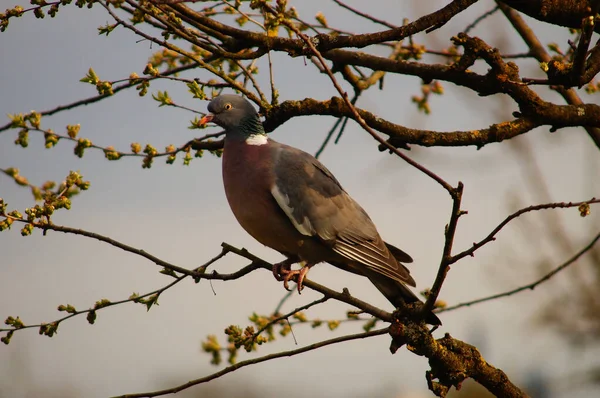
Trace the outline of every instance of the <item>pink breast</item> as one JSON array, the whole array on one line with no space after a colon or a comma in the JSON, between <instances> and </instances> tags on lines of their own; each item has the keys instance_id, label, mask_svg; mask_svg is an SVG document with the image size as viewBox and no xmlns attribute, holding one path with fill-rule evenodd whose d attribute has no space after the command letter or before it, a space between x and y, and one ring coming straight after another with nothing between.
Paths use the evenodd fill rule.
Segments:
<instances>
[{"instance_id":1,"label":"pink breast","mask_svg":"<svg viewBox=\"0 0 600 398\"><path fill-rule=\"evenodd\" d=\"M232 211L240 224L246 231L258 241L265 245L281 252L292 253L297 249L297 242L300 236L286 216L278 206L271 193L271 188L274 178L272 170L272 162L268 145L257 146L247 145L242 141L237 141L226 142L223 158L223 177L226 196Z\"/></svg>"}]
</instances>

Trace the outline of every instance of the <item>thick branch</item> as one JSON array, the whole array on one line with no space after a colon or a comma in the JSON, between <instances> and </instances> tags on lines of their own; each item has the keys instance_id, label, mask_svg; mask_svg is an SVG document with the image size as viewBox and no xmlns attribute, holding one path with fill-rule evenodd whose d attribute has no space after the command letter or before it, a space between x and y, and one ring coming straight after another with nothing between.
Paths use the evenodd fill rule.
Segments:
<instances>
[{"instance_id":1,"label":"thick branch","mask_svg":"<svg viewBox=\"0 0 600 398\"><path fill-rule=\"evenodd\" d=\"M518 118L514 120L493 125L488 128L469 131L440 132L428 130L411 129L391 122L365 110L355 107L356 110L368 126L389 136L390 142L395 146L402 146L402 144L412 144L424 146L475 146L479 148L491 143L500 142L530 131L542 124L526 118ZM264 124L265 130L269 132L274 130L293 117L313 115L328 115L336 117L348 117L354 119L353 114L340 97L333 97L329 100L319 101L309 98L301 100L292 100L284 101L279 105L263 111L266 117ZM600 118L600 107L598 107L598 115Z\"/></svg>"},{"instance_id":2,"label":"thick branch","mask_svg":"<svg viewBox=\"0 0 600 398\"><path fill-rule=\"evenodd\" d=\"M588 16L593 6L593 0L503 0L504 3L517 10L535 19L552 24L576 29L580 29L582 19ZM600 32L598 25L595 32Z\"/></svg>"},{"instance_id":3,"label":"thick branch","mask_svg":"<svg viewBox=\"0 0 600 398\"><path fill-rule=\"evenodd\" d=\"M509 21L525 42L530 49L533 56L540 62L550 62L551 58L533 31L516 11L505 5L503 2L496 1ZM575 106L580 106L584 103L572 89L566 89L560 86L555 88L568 103ZM584 125L586 131L597 147L600 148L600 130L599 126L588 125ZM590 61L594 60L600 62L600 49L596 49L590 58Z\"/></svg>"},{"instance_id":4,"label":"thick branch","mask_svg":"<svg viewBox=\"0 0 600 398\"><path fill-rule=\"evenodd\" d=\"M349 35L321 34L311 38L311 41L319 52L323 52L338 48L361 48L387 41L397 41L428 29L441 27L454 16L463 11L471 5L477 2L477 0L454 0L450 4L435 12L422 17L411 23L400 27L383 31L365 34ZM184 4L175 4L171 7L185 16L194 19L197 23L235 39L227 42L233 46L265 46L270 49L281 51L285 51L294 56L307 55L312 55L312 51L303 40L269 36L263 34L235 28L219 22L199 12L192 10Z\"/></svg>"},{"instance_id":5,"label":"thick branch","mask_svg":"<svg viewBox=\"0 0 600 398\"><path fill-rule=\"evenodd\" d=\"M390 328L390 333L396 340L405 341L410 344L411 350L418 355L427 356L432 371L427 372L429 388L438 396L444 397L452 386L459 389L463 381L468 378L472 378L497 397L521 398L528 396L509 380L508 376L501 370L489 364L481 355L475 347L453 338L448 333L442 338L435 341L427 329L406 327L399 323L395 323Z\"/></svg>"}]
</instances>

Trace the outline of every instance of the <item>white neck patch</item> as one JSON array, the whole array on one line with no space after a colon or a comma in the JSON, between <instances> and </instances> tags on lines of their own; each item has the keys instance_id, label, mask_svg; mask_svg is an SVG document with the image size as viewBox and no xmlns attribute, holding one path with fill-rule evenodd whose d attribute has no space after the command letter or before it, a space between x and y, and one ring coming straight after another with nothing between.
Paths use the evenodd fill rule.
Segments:
<instances>
[{"instance_id":1,"label":"white neck patch","mask_svg":"<svg viewBox=\"0 0 600 398\"><path fill-rule=\"evenodd\" d=\"M264 134L253 134L248 137L245 141L246 144L251 145L259 146L267 144L268 140L267 136Z\"/></svg>"}]
</instances>

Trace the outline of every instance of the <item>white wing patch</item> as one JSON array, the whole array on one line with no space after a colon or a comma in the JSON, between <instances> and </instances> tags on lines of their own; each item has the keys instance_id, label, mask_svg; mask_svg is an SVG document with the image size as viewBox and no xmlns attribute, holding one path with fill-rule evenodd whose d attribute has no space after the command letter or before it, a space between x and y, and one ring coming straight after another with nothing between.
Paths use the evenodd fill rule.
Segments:
<instances>
[{"instance_id":1,"label":"white wing patch","mask_svg":"<svg viewBox=\"0 0 600 398\"><path fill-rule=\"evenodd\" d=\"M252 135L251 135L245 140L246 144L251 145L259 146L264 145L268 143L268 139L266 135L264 134L254 134Z\"/></svg>"},{"instance_id":2,"label":"white wing patch","mask_svg":"<svg viewBox=\"0 0 600 398\"><path fill-rule=\"evenodd\" d=\"M302 234L306 236L314 236L315 231L309 219L305 217L302 219L302 223L298 223L296 219L293 214L294 208L290 206L290 201L288 195L282 193L275 183L271 191L273 196L280 207L285 213L298 231Z\"/></svg>"}]
</instances>

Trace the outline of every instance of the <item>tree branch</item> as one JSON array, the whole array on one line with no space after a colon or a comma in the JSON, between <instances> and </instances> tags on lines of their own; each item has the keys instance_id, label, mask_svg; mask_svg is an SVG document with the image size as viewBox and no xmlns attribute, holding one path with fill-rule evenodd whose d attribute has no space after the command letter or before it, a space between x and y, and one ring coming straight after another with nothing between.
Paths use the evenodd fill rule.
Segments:
<instances>
[{"instance_id":1,"label":"tree branch","mask_svg":"<svg viewBox=\"0 0 600 398\"><path fill-rule=\"evenodd\" d=\"M552 59L533 31L516 11L507 6L503 2L497 1L497 3L508 20L530 49L530 51L539 62L549 63ZM556 87L556 91L565 99L568 104L578 107L584 104L580 97L571 89L566 89L562 87ZM583 126L597 147L600 148L600 126L589 125L583 124ZM574 2L584 6L584 1ZM594 60L600 60L600 54L594 53L598 58ZM565 14L565 10L560 10L561 14ZM517 1L512 1L511 4L519 2ZM578 24L582 23L580 18Z\"/></svg>"},{"instance_id":2,"label":"tree branch","mask_svg":"<svg viewBox=\"0 0 600 398\"><path fill-rule=\"evenodd\" d=\"M545 282L561 271L565 269L577 261L580 257L593 248L596 243L600 240L600 232L587 245L568 260L555 268L551 271L535 281L526 285L501 293L458 304L444 308L436 312L438 313L451 311L459 308L466 307L481 303L516 294L525 290L534 290L539 285Z\"/></svg>"},{"instance_id":3,"label":"tree branch","mask_svg":"<svg viewBox=\"0 0 600 398\"><path fill-rule=\"evenodd\" d=\"M422 310L423 319L433 310L433 309L442 287L444 281L450 268L450 264L452 249L458 221L461 215L466 214L467 213L460 209L463 190L463 186L462 182L459 182L457 187L452 189L450 192L453 202L450 220L445 229L445 238L442 256L436 277Z\"/></svg>"},{"instance_id":4,"label":"tree branch","mask_svg":"<svg viewBox=\"0 0 600 398\"><path fill-rule=\"evenodd\" d=\"M308 287L326 296L351 305L384 321L391 322L392 318L392 314L382 310L350 295L349 291L346 289L341 293L316 283L308 279L303 279L303 286ZM223 242L222 247L228 251L250 260L254 264L260 265L260 267L272 271L272 264L268 263L244 249L239 249Z\"/></svg>"},{"instance_id":5,"label":"tree branch","mask_svg":"<svg viewBox=\"0 0 600 398\"><path fill-rule=\"evenodd\" d=\"M389 136L389 143L396 147L401 147L411 144L429 147L434 146L473 146L480 148L491 143L501 142L525 133L539 126L539 122L526 118L517 118L511 121L499 123L486 128L469 131L456 131L442 132L409 128L394 123L355 106L356 111L368 126ZM266 131L271 132L292 118L300 116L317 115L328 115L336 117L349 117L356 121L355 116L340 97L333 97L328 100L320 101L310 98L299 100L286 100L279 105L263 111L266 119L263 125ZM380 150L386 150L388 145L381 145ZM600 117L600 106L598 112Z\"/></svg>"},{"instance_id":6,"label":"tree branch","mask_svg":"<svg viewBox=\"0 0 600 398\"><path fill-rule=\"evenodd\" d=\"M36 228L46 231L50 230L53 231L82 236L98 240L130 253L143 257L160 266L168 270L192 277L196 280L206 279L209 280L233 280L238 279L258 269L266 269L271 271L272 265L257 257L253 257L257 260L249 265L233 273L227 274L222 274L215 271L211 273L205 273L201 270L190 270L173 264L163 260L141 249L135 248L103 235L88 231L54 224L36 223L30 223ZM240 253L246 252L245 249L237 249L225 243L222 244L225 251L230 251L240 255ZM17 219L15 220L24 223L28 223L26 220Z\"/></svg>"},{"instance_id":7,"label":"tree branch","mask_svg":"<svg viewBox=\"0 0 600 398\"><path fill-rule=\"evenodd\" d=\"M70 110L85 105L89 105L107 98L111 96L103 95L97 95L67 104L58 106L52 109L40 112L41 116L49 116L66 110ZM148 81L163 78L169 76L178 74L184 71L196 68L199 65L192 63L188 65L185 65L161 72L156 76L141 78ZM113 95L119 92L139 85L139 82L134 83L128 82L115 87L113 87ZM11 129L11 123L7 123L7 124L0 126L0 132L1 132Z\"/></svg>"},{"instance_id":8,"label":"tree branch","mask_svg":"<svg viewBox=\"0 0 600 398\"><path fill-rule=\"evenodd\" d=\"M39 328L39 333L51 337L56 333L59 325L64 321L77 316L87 314L88 323L93 324L96 319L96 311L130 302L139 302L148 305L148 311L151 305L155 304L160 294L177 284L188 276L184 275L178 277L172 282L156 290L140 295L133 295L128 298L117 301L110 301L103 299L96 302L95 306L86 310L78 311L72 306L70 308L63 305L59 306L58 311L66 311L70 314L63 317L47 323L21 325L15 326L14 323L12 328L0 328L0 332L9 332L2 340L7 345L14 332L32 328ZM154 296L151 302L144 299L153 296Z\"/></svg>"},{"instance_id":9,"label":"tree branch","mask_svg":"<svg viewBox=\"0 0 600 398\"><path fill-rule=\"evenodd\" d=\"M336 4L352 13L372 22L385 26L391 29L396 29L399 27L380 19L374 17L357 9L350 6L339 0L333 0Z\"/></svg>"},{"instance_id":10,"label":"tree branch","mask_svg":"<svg viewBox=\"0 0 600 398\"><path fill-rule=\"evenodd\" d=\"M176 387L150 392L120 395L112 398L132 398L153 397L176 393L196 385L208 382L245 367L280 358L293 356L318 349L330 345L354 340L367 338L386 334L389 330L389 326L378 330L348 335L326 340L293 350L283 351L253 359L242 361L223 369L210 375L187 382Z\"/></svg>"},{"instance_id":11,"label":"tree branch","mask_svg":"<svg viewBox=\"0 0 600 398\"><path fill-rule=\"evenodd\" d=\"M504 3L509 6L535 19L552 24L578 29L580 28L582 19L589 15L589 11L593 6L593 0L529 0L525 1L521 0L503 0L500 4ZM599 27L596 27L597 32Z\"/></svg>"},{"instance_id":12,"label":"tree branch","mask_svg":"<svg viewBox=\"0 0 600 398\"><path fill-rule=\"evenodd\" d=\"M378 32L352 35L344 35L322 34L315 36L310 39L317 51L322 52L338 48L361 48L387 41L397 41L423 31L436 29L442 26L455 16L477 2L477 0L453 0L450 4L428 15L424 16L409 24L396 28ZM171 7L206 27L231 37L239 44L247 46L263 46L278 51L284 51L293 56L311 56L313 52L303 39L292 39L276 36L271 37L264 34L238 29L219 22L191 9L184 4L175 4Z\"/></svg>"},{"instance_id":13,"label":"tree branch","mask_svg":"<svg viewBox=\"0 0 600 398\"><path fill-rule=\"evenodd\" d=\"M474 252L486 244L495 240L495 237L509 222L527 212L536 211L545 209L566 208L578 207L589 204L600 203L600 199L591 198L591 200L579 202L559 202L535 205L524 208L517 211L508 216L482 240L476 243L473 243L472 247L453 256L449 260L449 264L452 264L467 256L474 256Z\"/></svg>"},{"instance_id":14,"label":"tree branch","mask_svg":"<svg viewBox=\"0 0 600 398\"><path fill-rule=\"evenodd\" d=\"M276 317L272 319L266 324L254 333L251 340L254 340L264 331L278 322L284 320L288 320L289 317L299 312L310 308L313 306L326 302L330 297L325 296L320 299L311 302L307 304L297 308L285 314Z\"/></svg>"}]
</instances>

